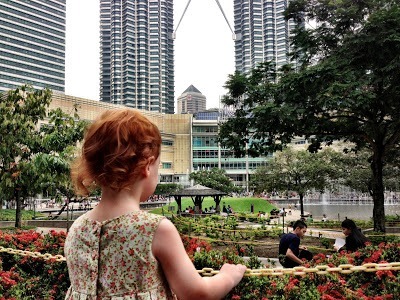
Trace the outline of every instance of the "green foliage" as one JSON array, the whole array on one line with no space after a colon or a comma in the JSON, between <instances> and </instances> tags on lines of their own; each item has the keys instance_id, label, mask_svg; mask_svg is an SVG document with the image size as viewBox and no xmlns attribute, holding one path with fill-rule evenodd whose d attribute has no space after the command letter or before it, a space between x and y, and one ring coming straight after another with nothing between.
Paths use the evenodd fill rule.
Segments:
<instances>
[{"instance_id":1,"label":"green foliage","mask_svg":"<svg viewBox=\"0 0 400 300\"><path fill-rule=\"evenodd\" d=\"M261 261L257 256L253 255L251 256L250 256L248 261L246 263L247 267L251 269L260 269L263 265Z\"/></svg>"},{"instance_id":2,"label":"green foliage","mask_svg":"<svg viewBox=\"0 0 400 300\"><path fill-rule=\"evenodd\" d=\"M70 115L66 114L59 108L48 112L48 123L40 127L40 132L43 137L41 152L33 158L33 167L38 175L38 183L42 191L55 195L59 193L70 200L76 195L70 179L70 166L72 161L76 155L76 143L82 139L84 131L88 123L79 119L76 106L74 113Z\"/></svg>"},{"instance_id":3,"label":"green foliage","mask_svg":"<svg viewBox=\"0 0 400 300\"><path fill-rule=\"evenodd\" d=\"M338 153L328 148L315 154L305 150L294 150L291 148L286 148L281 152L277 153L272 160L270 160L266 166L257 169L251 180L251 185L256 192L284 192L295 191L300 196L301 212L304 215L303 206L303 198L307 191L313 189L321 191L328 189L332 189L331 184L337 177L337 159Z\"/></svg>"},{"instance_id":4,"label":"green foliage","mask_svg":"<svg viewBox=\"0 0 400 300\"><path fill-rule=\"evenodd\" d=\"M16 197L17 205L17 220L21 209L20 197L24 198L35 195L39 190L35 181L36 175L31 167L31 161L35 154L39 152L42 138L37 128L39 121L44 119L51 97L51 93L48 89L42 90L35 90L26 86L19 88L2 95L0 105L0 198L8 200Z\"/></svg>"},{"instance_id":5,"label":"green foliage","mask_svg":"<svg viewBox=\"0 0 400 300\"><path fill-rule=\"evenodd\" d=\"M154 194L157 195L163 195L167 196L181 189L182 188L179 184L173 183L166 183L168 184L162 183L164 184L158 184L155 190Z\"/></svg>"},{"instance_id":6,"label":"green foliage","mask_svg":"<svg viewBox=\"0 0 400 300\"><path fill-rule=\"evenodd\" d=\"M15 200L17 204L16 217L16 228L21 226L20 214L23 206L24 200L44 191L57 191L69 197L73 194L69 179L69 163L73 156L73 147L82 137L86 122L80 121L76 112L73 116L63 113L61 109L52 110L47 112L51 99L51 91L47 89L36 90L29 86L24 86L10 91L2 95L0 107L0 200Z\"/></svg>"},{"instance_id":7,"label":"green foliage","mask_svg":"<svg viewBox=\"0 0 400 300\"><path fill-rule=\"evenodd\" d=\"M261 64L250 73L245 75L236 73L229 77L226 85L229 91L223 101L237 107L234 117L221 125L220 132L220 141L222 146L233 150L238 155L244 155L246 145L250 145L248 152L255 155L264 154L279 150L298 136L308 139L310 143L309 151L314 152L319 150L324 143L329 145L338 140L349 142L352 148L357 149L367 148L372 154L370 158L371 178L371 191L374 201L374 231L385 231L384 216L384 187L383 183L384 165L400 145L400 3L396 0L335 1L315 0L310 1L292 0L286 12L286 17L297 22L294 33L292 58L300 61L300 67L294 71L287 68L281 75L280 80L270 80L276 76L276 72L268 62ZM304 23L318 23L317 27L304 26ZM247 143L251 140L258 142Z\"/></svg>"},{"instance_id":8,"label":"green foliage","mask_svg":"<svg viewBox=\"0 0 400 300\"><path fill-rule=\"evenodd\" d=\"M232 180L227 176L225 170L216 168L212 168L211 170L202 170L194 172L189 175L189 179L194 180L196 184L198 184L220 191L228 193L239 192L241 189L233 184Z\"/></svg>"},{"instance_id":9,"label":"green foliage","mask_svg":"<svg viewBox=\"0 0 400 300\"><path fill-rule=\"evenodd\" d=\"M333 247L333 243L331 239L325 238L321 238L320 241L322 246L323 246L327 249L332 249Z\"/></svg>"}]
</instances>

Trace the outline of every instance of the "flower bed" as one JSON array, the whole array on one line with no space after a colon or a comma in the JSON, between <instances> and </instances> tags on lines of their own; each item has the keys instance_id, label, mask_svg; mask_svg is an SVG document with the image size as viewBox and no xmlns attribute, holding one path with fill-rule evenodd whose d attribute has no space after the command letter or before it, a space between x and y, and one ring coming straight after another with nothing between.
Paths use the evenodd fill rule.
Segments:
<instances>
[{"instance_id":1,"label":"flower bed","mask_svg":"<svg viewBox=\"0 0 400 300\"><path fill-rule=\"evenodd\" d=\"M363 299L367 300L390 299L400 299L400 272L396 270L380 270L376 272L353 272L349 274L331 273L324 275L318 275L314 273L298 276L293 275L275 276L255 276L245 277L237 287L232 290L226 299L314 299L328 300L333 299ZM58 261L4 253L0 253L0 300L11 299L19 300L28 299L64 299L69 282L66 264ZM183 241L189 256L198 270L208 266L218 270L224 262L237 263L244 263L242 255L251 256L250 260L246 262L249 268L255 269L261 267L261 262L253 255L251 247L237 246L221 251L216 251L212 249L211 245L204 241L184 237ZM306 266L311 267L318 265L336 266L344 264L360 265L366 263L400 262L400 243L383 243L376 245L369 245L365 248L351 254L343 252L332 255L328 260L325 255L319 254ZM63 249L66 233L52 231L45 235L32 231L21 231L11 234L0 231L0 246L17 249L34 251L53 254L63 254Z\"/></svg>"},{"instance_id":2,"label":"flower bed","mask_svg":"<svg viewBox=\"0 0 400 300\"><path fill-rule=\"evenodd\" d=\"M48 300L57 299L64 299L66 291L69 286L69 281L66 262L57 262L53 259L48 261L40 258L17 255L5 253L0 253L0 299L14 300L31 299L44 299ZM63 249L66 235L65 232L58 232L52 231L45 235L42 235L32 230L27 231L18 231L12 234L0 231L0 246L13 249L28 250L33 252L48 253L55 255L59 254L63 255Z\"/></svg>"}]
</instances>

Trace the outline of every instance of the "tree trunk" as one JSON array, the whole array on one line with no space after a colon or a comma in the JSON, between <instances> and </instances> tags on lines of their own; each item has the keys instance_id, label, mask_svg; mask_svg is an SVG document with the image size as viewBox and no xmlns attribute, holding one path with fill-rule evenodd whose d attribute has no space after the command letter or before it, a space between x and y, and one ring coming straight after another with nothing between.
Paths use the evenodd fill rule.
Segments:
<instances>
[{"instance_id":1,"label":"tree trunk","mask_svg":"<svg viewBox=\"0 0 400 300\"><path fill-rule=\"evenodd\" d=\"M373 175L372 180L372 184L373 196L372 194L374 204L373 211L374 231L381 232L386 232L385 223L384 195L383 174L382 152L380 148L376 151L374 151L373 158L371 164L372 173Z\"/></svg>"},{"instance_id":2,"label":"tree trunk","mask_svg":"<svg viewBox=\"0 0 400 300\"><path fill-rule=\"evenodd\" d=\"M304 216L304 206L303 201L304 197L303 193L299 193L299 196L300 200L299 198L300 204L301 214L301 218L305 217Z\"/></svg>"},{"instance_id":3,"label":"tree trunk","mask_svg":"<svg viewBox=\"0 0 400 300\"><path fill-rule=\"evenodd\" d=\"M15 227L17 228L21 228L22 226L22 221L21 223L22 216L21 218L22 208L22 204L20 200L19 193L19 192L18 188L15 188L14 191L14 195L16 203L16 210Z\"/></svg>"},{"instance_id":4,"label":"tree trunk","mask_svg":"<svg viewBox=\"0 0 400 300\"><path fill-rule=\"evenodd\" d=\"M223 196L214 196L214 198L216 205L215 209L217 213L220 213L220 204L222 197Z\"/></svg>"}]
</instances>

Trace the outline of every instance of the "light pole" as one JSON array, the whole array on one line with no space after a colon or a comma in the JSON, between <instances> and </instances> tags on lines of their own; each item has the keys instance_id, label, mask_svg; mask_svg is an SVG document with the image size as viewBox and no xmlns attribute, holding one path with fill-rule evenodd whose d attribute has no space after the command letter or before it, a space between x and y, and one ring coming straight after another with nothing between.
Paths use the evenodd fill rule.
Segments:
<instances>
[{"instance_id":1,"label":"light pole","mask_svg":"<svg viewBox=\"0 0 400 300\"><path fill-rule=\"evenodd\" d=\"M248 145L246 141L245 145L245 149L246 153L245 158L246 156L246 192L248 196L249 190L249 169L248 152Z\"/></svg>"}]
</instances>

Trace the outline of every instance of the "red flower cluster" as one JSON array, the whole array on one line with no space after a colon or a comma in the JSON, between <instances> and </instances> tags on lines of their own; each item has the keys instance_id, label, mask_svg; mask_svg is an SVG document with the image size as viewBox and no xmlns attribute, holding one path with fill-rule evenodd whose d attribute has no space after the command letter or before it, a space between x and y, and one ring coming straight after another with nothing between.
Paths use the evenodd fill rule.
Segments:
<instances>
[{"instance_id":1,"label":"red flower cluster","mask_svg":"<svg viewBox=\"0 0 400 300\"><path fill-rule=\"evenodd\" d=\"M4 291L5 290L6 290L17 284L20 279L21 279L18 273L13 269L12 269L8 271L0 271L0 285Z\"/></svg>"},{"instance_id":2,"label":"red flower cluster","mask_svg":"<svg viewBox=\"0 0 400 300\"><path fill-rule=\"evenodd\" d=\"M197 238L192 238L184 236L181 236L182 241L186 251L191 258L192 258L195 252L204 251L209 252L211 249L211 245L207 242L203 240L201 240Z\"/></svg>"},{"instance_id":3,"label":"red flower cluster","mask_svg":"<svg viewBox=\"0 0 400 300\"><path fill-rule=\"evenodd\" d=\"M55 259L46 260L34 257L15 255L5 253L0 255L0 300L4 300L21 299L26 296L32 297L32 299L50 299L59 300L64 299L66 290L69 285L69 282L66 263L60 262L56 262ZM12 234L0 231L0 247L28 250L33 252L48 253L53 255L60 254L64 252L63 248L66 236L66 232L60 232L52 231L47 234L43 235L33 230L27 231L17 231Z\"/></svg>"}]
</instances>

